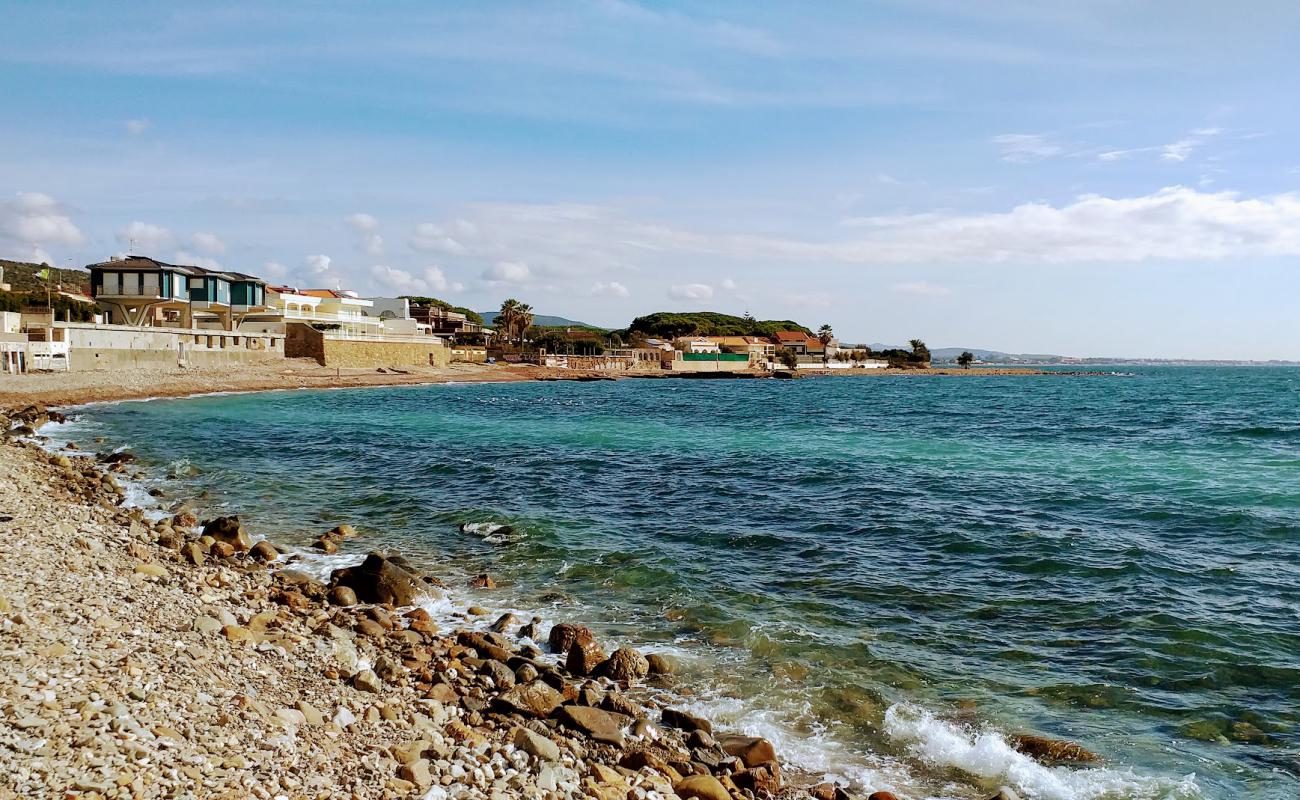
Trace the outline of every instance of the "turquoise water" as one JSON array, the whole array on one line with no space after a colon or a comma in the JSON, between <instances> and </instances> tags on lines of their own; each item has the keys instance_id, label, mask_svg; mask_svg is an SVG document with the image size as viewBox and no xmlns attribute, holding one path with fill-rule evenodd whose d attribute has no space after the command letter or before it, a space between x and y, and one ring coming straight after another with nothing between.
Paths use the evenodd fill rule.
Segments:
<instances>
[{"instance_id":1,"label":"turquoise water","mask_svg":"<svg viewBox=\"0 0 1300 800\"><path fill-rule=\"evenodd\" d=\"M605 636L679 653L690 666L681 693L726 724L771 736L788 759L867 789L891 788L911 797L973 797L1006 782L1033 798L1293 798L1300 793L1300 369L1154 368L1119 376L901 377L715 382L685 380L467 385L221 396L94 407L68 431L84 445L92 434L131 446L174 493L168 472L210 492L207 507L234 509L271 537L304 545L325 527L347 520L366 531L367 545L399 548L452 579L487 569L504 585L490 600L560 619L596 622ZM1090 768L1042 768L1006 748L1005 737L1020 730L1073 739L1104 756ZM513 529L486 536L459 531L460 522L509 522Z\"/></svg>"}]
</instances>

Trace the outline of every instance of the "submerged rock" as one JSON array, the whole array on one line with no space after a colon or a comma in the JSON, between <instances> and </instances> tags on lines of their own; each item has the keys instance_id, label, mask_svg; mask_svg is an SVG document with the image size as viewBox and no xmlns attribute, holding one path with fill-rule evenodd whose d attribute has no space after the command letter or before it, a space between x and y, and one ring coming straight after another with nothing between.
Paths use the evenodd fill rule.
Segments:
<instances>
[{"instance_id":1,"label":"submerged rock","mask_svg":"<svg viewBox=\"0 0 1300 800\"><path fill-rule=\"evenodd\" d=\"M1042 763L1050 765L1064 763L1095 763L1101 760L1098 755L1075 743L1034 734L1021 734L1011 738L1010 743L1014 749Z\"/></svg>"}]
</instances>

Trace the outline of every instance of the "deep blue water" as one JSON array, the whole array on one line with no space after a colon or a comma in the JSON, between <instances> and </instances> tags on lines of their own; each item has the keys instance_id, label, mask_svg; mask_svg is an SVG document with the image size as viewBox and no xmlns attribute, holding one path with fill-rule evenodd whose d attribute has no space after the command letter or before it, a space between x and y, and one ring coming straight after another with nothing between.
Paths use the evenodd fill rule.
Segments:
<instances>
[{"instance_id":1,"label":"deep blue water","mask_svg":"<svg viewBox=\"0 0 1300 800\"><path fill-rule=\"evenodd\" d=\"M302 544L340 520L364 529L367 545L399 548L453 579L487 569L505 586L489 600L559 618L597 622L606 636L679 652L691 667L682 691L722 723L772 736L791 761L848 778L860 789L892 788L911 797L970 797L1007 782L1035 798L1206 797L1293 798L1300 794L1300 368L1150 368L1119 376L862 377L775 381L643 381L458 385L220 396L93 407L72 432L130 445L158 474L198 471L185 485L161 481L183 495L206 487L210 511L226 506L276 539ZM1077 740L1106 758L1093 769L1039 768L1006 748L1005 735L1028 730ZM510 523L515 533L485 537L458 531L463 521Z\"/></svg>"}]
</instances>

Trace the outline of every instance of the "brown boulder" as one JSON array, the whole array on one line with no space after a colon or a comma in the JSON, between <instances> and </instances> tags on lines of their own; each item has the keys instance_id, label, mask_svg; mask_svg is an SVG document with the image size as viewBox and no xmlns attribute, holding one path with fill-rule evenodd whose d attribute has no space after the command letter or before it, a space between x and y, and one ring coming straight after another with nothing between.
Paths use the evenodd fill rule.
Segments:
<instances>
[{"instance_id":1,"label":"brown boulder","mask_svg":"<svg viewBox=\"0 0 1300 800\"><path fill-rule=\"evenodd\" d=\"M330 590L329 595L330 602L335 605L344 606L352 606L358 604L358 599L354 590L347 586L335 586Z\"/></svg>"},{"instance_id":2,"label":"brown boulder","mask_svg":"<svg viewBox=\"0 0 1300 800\"><path fill-rule=\"evenodd\" d=\"M496 582L492 579L490 575L486 573L482 573L469 580L469 585L473 588L493 589L497 587Z\"/></svg>"},{"instance_id":3,"label":"brown boulder","mask_svg":"<svg viewBox=\"0 0 1300 800\"><path fill-rule=\"evenodd\" d=\"M248 554L257 561L268 562L276 560L279 556L279 552L275 546L266 540L262 540L253 545Z\"/></svg>"},{"instance_id":4,"label":"brown boulder","mask_svg":"<svg viewBox=\"0 0 1300 800\"><path fill-rule=\"evenodd\" d=\"M868 800L900 800L897 796L891 792L885 791L877 791L868 796ZM841 788L832 784L825 784L833 787L834 794L831 800L850 800L850 795Z\"/></svg>"},{"instance_id":5,"label":"brown boulder","mask_svg":"<svg viewBox=\"0 0 1300 800\"><path fill-rule=\"evenodd\" d=\"M570 647L566 658L565 667L570 673L580 676L591 675L606 659L606 655L600 645L593 640L585 643L576 642Z\"/></svg>"},{"instance_id":6,"label":"brown boulder","mask_svg":"<svg viewBox=\"0 0 1300 800\"><path fill-rule=\"evenodd\" d=\"M1101 760L1098 755L1075 743L1033 734L1021 734L1011 739L1011 744L1014 749L1042 763L1050 765L1066 763L1084 764L1097 762Z\"/></svg>"},{"instance_id":7,"label":"brown boulder","mask_svg":"<svg viewBox=\"0 0 1300 800\"><path fill-rule=\"evenodd\" d=\"M311 547L326 554L333 554L338 552L338 546L336 540L323 536L314 541Z\"/></svg>"},{"instance_id":8,"label":"brown boulder","mask_svg":"<svg viewBox=\"0 0 1300 800\"><path fill-rule=\"evenodd\" d=\"M740 758L746 767L754 767L769 763L773 764L777 763L777 758L772 744L764 738L739 735L725 735L718 739L719 746L728 754Z\"/></svg>"},{"instance_id":9,"label":"brown boulder","mask_svg":"<svg viewBox=\"0 0 1300 800\"><path fill-rule=\"evenodd\" d=\"M673 789L682 800L731 800L731 795L718 779L710 775L691 775L676 783Z\"/></svg>"},{"instance_id":10,"label":"brown boulder","mask_svg":"<svg viewBox=\"0 0 1300 800\"><path fill-rule=\"evenodd\" d=\"M560 693L543 681L535 680L527 684L517 685L502 693L494 700L493 705L506 711L539 718L548 718L561 704L563 699Z\"/></svg>"},{"instance_id":11,"label":"brown boulder","mask_svg":"<svg viewBox=\"0 0 1300 800\"><path fill-rule=\"evenodd\" d=\"M635 681L643 678L649 673L649 666L646 658L633 648L627 647L620 647L605 661L598 666L596 674L617 681Z\"/></svg>"},{"instance_id":12,"label":"brown boulder","mask_svg":"<svg viewBox=\"0 0 1300 800\"><path fill-rule=\"evenodd\" d=\"M344 568L333 571L330 582L332 586L346 586L352 589L360 601L368 603L390 603L397 606L411 606L423 590L418 577L382 554L371 552L363 563L355 567Z\"/></svg>"},{"instance_id":13,"label":"brown boulder","mask_svg":"<svg viewBox=\"0 0 1300 800\"><path fill-rule=\"evenodd\" d=\"M699 730L712 734L712 725L708 720L681 710L670 708L665 708L662 713L662 720L665 725L688 732Z\"/></svg>"},{"instance_id":14,"label":"brown boulder","mask_svg":"<svg viewBox=\"0 0 1300 800\"><path fill-rule=\"evenodd\" d=\"M678 671L679 667L676 659L668 655L652 653L645 656L649 674L667 675L674 674Z\"/></svg>"},{"instance_id":15,"label":"brown boulder","mask_svg":"<svg viewBox=\"0 0 1300 800\"><path fill-rule=\"evenodd\" d=\"M594 641L594 637L591 630L587 627L569 623L561 623L552 627L548 636L548 647L552 653L567 654L574 643Z\"/></svg>"},{"instance_id":16,"label":"brown boulder","mask_svg":"<svg viewBox=\"0 0 1300 800\"><path fill-rule=\"evenodd\" d=\"M564 705L555 712L555 718L562 724L585 734L594 741L606 743L621 747L625 743L622 730L627 718L617 714L590 707L573 705Z\"/></svg>"},{"instance_id":17,"label":"brown boulder","mask_svg":"<svg viewBox=\"0 0 1300 800\"><path fill-rule=\"evenodd\" d=\"M216 517L204 523L202 535L211 537L216 541L228 544L236 550L243 551L249 550L252 546L251 539L237 516Z\"/></svg>"}]
</instances>

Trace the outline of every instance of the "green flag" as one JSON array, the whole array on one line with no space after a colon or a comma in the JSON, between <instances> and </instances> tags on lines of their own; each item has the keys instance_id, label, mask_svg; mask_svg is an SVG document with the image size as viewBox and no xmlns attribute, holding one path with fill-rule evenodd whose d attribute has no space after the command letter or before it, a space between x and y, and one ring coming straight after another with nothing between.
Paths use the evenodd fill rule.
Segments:
<instances>
[{"instance_id":1,"label":"green flag","mask_svg":"<svg viewBox=\"0 0 1300 800\"><path fill-rule=\"evenodd\" d=\"M36 278L44 281L49 279L50 273L48 266L47 268L41 270L36 273Z\"/></svg>"}]
</instances>

